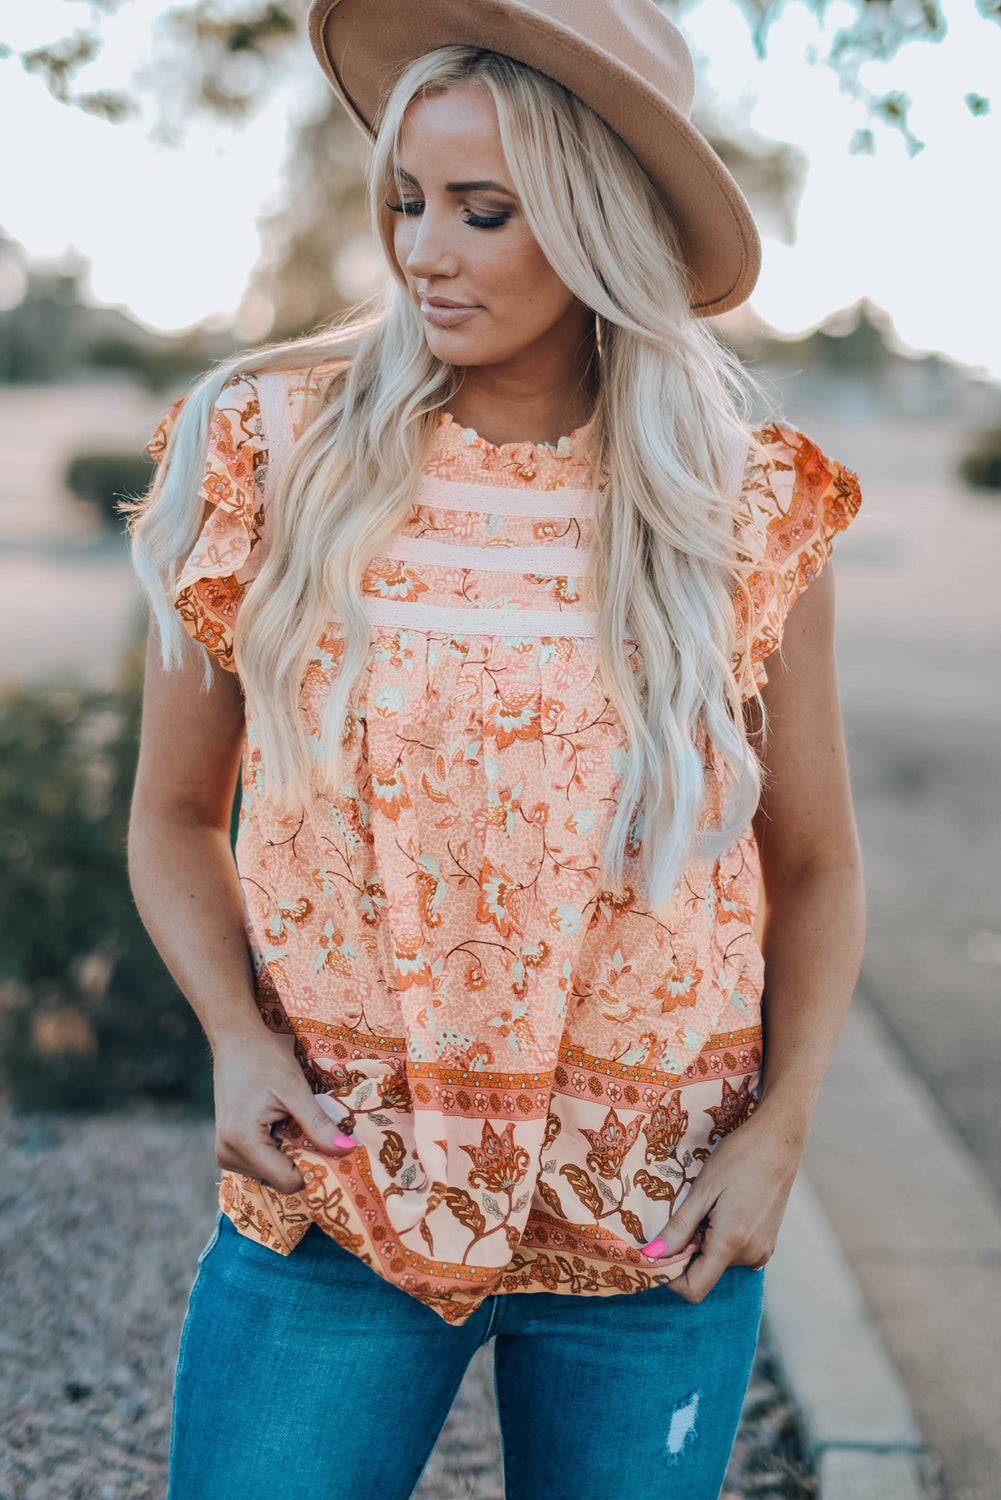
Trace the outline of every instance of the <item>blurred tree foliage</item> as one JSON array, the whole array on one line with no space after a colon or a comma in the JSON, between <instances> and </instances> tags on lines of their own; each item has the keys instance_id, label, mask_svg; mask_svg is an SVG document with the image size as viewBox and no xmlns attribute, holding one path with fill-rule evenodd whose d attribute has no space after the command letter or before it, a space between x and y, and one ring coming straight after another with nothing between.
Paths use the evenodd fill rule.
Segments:
<instances>
[{"instance_id":1,"label":"blurred tree foliage","mask_svg":"<svg viewBox=\"0 0 1001 1500\"><path fill-rule=\"evenodd\" d=\"M70 459L65 469L64 484L71 494L97 506L105 523L119 529L125 525L117 507L120 500L137 498L148 491L155 472L155 466L145 453L93 451L84 451Z\"/></svg>"},{"instance_id":2,"label":"blurred tree foliage","mask_svg":"<svg viewBox=\"0 0 1001 1500\"><path fill-rule=\"evenodd\" d=\"M306 48L303 28L309 0L202 0L169 6L156 25L144 70L117 88L86 91L75 82L99 52L106 29L129 0L94 0L82 25L76 0L64 0L68 19L61 35L29 50L3 49L44 81L55 99L117 121L137 112L141 98L156 100L159 133L168 137L199 109L236 120L259 108L274 81L292 66L316 88L317 111L299 125L289 153L285 202L263 225L263 255L245 299L242 332L252 338L291 336L316 327L374 289L365 285L366 262L374 265L362 185L366 146L363 136L322 82ZM890 61L905 42L941 40L947 26L938 0L850 0L852 15L833 35L826 53L812 60L835 71L842 87L859 101L860 125L845 148L854 154L875 152L877 124L900 131L912 155L924 147L908 127L910 100L899 89L876 95L860 84L860 68L870 60ZM761 223L792 240L796 199L803 179L803 160L794 147L758 139L744 122L701 114L698 104L693 119L737 178ZM757 56L766 57L770 30L785 8L785 0L735 0L744 13ZM975 0L985 24L1001 22L1001 0ZM974 116L988 112L991 101L971 91L963 97ZM664 0L664 9L684 27L685 0ZM822 16L829 0L806 0Z\"/></svg>"},{"instance_id":3,"label":"blurred tree foliage","mask_svg":"<svg viewBox=\"0 0 1001 1500\"><path fill-rule=\"evenodd\" d=\"M959 471L963 479L973 488L986 490L1001 494L1001 424L981 433L969 450L960 458Z\"/></svg>"},{"instance_id":4,"label":"blurred tree foliage","mask_svg":"<svg viewBox=\"0 0 1001 1500\"><path fill-rule=\"evenodd\" d=\"M141 706L142 649L138 644L128 659L119 689L109 692L52 687L9 690L0 702L0 928L0 1080L14 1110L111 1110L144 1097L212 1110L211 1052L196 1016L175 985L142 926L129 886L126 853L127 824L137 757Z\"/></svg>"},{"instance_id":5,"label":"blurred tree foliage","mask_svg":"<svg viewBox=\"0 0 1001 1500\"><path fill-rule=\"evenodd\" d=\"M91 368L131 374L150 391L159 392L170 390L191 380L204 370L217 351L208 347L208 340L194 332L171 339L165 337L144 345L124 337L105 337L94 341L87 350L87 363Z\"/></svg>"}]
</instances>

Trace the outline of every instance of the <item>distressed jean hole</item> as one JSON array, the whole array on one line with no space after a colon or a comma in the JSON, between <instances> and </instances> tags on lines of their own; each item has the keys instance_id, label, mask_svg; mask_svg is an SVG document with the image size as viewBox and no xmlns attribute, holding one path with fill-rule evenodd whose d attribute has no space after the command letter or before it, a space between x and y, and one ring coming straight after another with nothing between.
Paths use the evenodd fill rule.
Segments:
<instances>
[{"instance_id":1,"label":"distressed jean hole","mask_svg":"<svg viewBox=\"0 0 1001 1500\"><path fill-rule=\"evenodd\" d=\"M680 1451L689 1433L693 1431L699 1402L699 1393L695 1392L686 1404L676 1409L672 1415L667 1442L668 1452L675 1455Z\"/></svg>"}]
</instances>

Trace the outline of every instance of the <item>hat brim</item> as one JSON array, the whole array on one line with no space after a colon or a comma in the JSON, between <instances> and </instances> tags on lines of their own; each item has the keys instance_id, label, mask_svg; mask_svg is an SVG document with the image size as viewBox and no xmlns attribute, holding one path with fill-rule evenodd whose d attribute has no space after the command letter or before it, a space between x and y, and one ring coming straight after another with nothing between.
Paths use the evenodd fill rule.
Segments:
<instances>
[{"instance_id":1,"label":"hat brim","mask_svg":"<svg viewBox=\"0 0 1001 1500\"><path fill-rule=\"evenodd\" d=\"M379 108L408 62L438 47L456 43L477 46L504 53L555 79L583 99L626 143L670 206L692 280L692 312L699 317L718 315L745 302L756 284L761 264L761 243L751 211L734 178L708 143L685 116L628 65L570 29L514 0L479 4L474 0L423 0L417 5L395 0L313 0L308 23L310 41L321 67L355 122L371 140Z\"/></svg>"}]
</instances>

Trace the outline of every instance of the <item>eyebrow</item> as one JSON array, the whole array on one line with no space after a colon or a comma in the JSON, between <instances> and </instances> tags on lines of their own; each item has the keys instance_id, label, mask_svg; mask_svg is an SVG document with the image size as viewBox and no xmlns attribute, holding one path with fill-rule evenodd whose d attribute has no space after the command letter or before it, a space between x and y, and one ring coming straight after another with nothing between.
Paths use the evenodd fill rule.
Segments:
<instances>
[{"instance_id":1,"label":"eyebrow","mask_svg":"<svg viewBox=\"0 0 1001 1500\"><path fill-rule=\"evenodd\" d=\"M488 190L498 191L508 196L515 197L512 192L498 183L487 179L458 182L446 182L446 191L454 193L471 191ZM412 174L399 167L396 174L415 186L419 186L417 179Z\"/></svg>"}]
</instances>

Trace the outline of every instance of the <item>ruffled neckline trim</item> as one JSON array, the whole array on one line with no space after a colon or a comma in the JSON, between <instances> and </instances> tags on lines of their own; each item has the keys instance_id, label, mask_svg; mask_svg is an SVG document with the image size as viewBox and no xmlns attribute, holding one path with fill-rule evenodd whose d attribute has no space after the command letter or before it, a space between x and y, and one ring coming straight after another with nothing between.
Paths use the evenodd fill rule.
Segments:
<instances>
[{"instance_id":1,"label":"ruffled neckline trim","mask_svg":"<svg viewBox=\"0 0 1001 1500\"><path fill-rule=\"evenodd\" d=\"M483 468L517 467L537 470L551 465L558 470L588 464L597 424L596 411L586 423L560 438L556 445L534 442L529 440L494 444L469 427L461 427L449 411L439 411L436 433L437 444L448 450L465 456Z\"/></svg>"}]
</instances>

